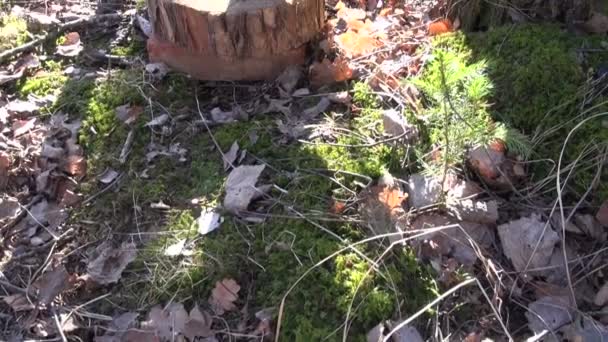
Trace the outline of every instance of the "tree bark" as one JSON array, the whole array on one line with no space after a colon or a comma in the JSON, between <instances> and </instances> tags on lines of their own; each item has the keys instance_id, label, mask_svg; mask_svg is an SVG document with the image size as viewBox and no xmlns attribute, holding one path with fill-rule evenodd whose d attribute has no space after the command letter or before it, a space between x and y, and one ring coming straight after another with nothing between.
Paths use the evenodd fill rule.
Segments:
<instances>
[{"instance_id":1,"label":"tree bark","mask_svg":"<svg viewBox=\"0 0 608 342\"><path fill-rule=\"evenodd\" d=\"M305 44L317 34L324 23L324 0L148 0L149 13L154 32L154 36L148 47L152 59L163 61L175 68L203 79L267 79L277 76L287 65L303 63L305 55Z\"/></svg>"}]
</instances>

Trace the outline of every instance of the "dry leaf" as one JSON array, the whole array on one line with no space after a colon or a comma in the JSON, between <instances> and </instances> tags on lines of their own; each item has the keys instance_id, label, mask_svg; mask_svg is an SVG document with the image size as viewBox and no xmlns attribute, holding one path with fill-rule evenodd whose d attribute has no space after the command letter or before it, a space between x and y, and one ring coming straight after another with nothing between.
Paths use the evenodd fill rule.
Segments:
<instances>
[{"instance_id":1,"label":"dry leaf","mask_svg":"<svg viewBox=\"0 0 608 342\"><path fill-rule=\"evenodd\" d=\"M156 306L151 309L148 315L148 320L142 323L142 328L149 330L154 330L159 337L163 340L174 341L183 330L189 317L188 314L181 303L171 303L164 311L160 306Z\"/></svg>"},{"instance_id":2,"label":"dry leaf","mask_svg":"<svg viewBox=\"0 0 608 342\"><path fill-rule=\"evenodd\" d=\"M529 328L536 334L548 329L552 331L573 320L573 316L574 312L570 305L568 297L549 296L545 296L536 301L529 304L528 307L528 312L524 313L527 318Z\"/></svg>"},{"instance_id":3,"label":"dry leaf","mask_svg":"<svg viewBox=\"0 0 608 342\"><path fill-rule=\"evenodd\" d=\"M542 221L539 215L533 214L529 217L526 217L503 224L497 227L498 232L505 255L510 259L516 271L524 271L530 259L528 268L541 268L546 266L550 263L555 245L560 239L549 223ZM550 225L545 229L546 223ZM538 243L538 248L535 249Z\"/></svg>"},{"instance_id":4,"label":"dry leaf","mask_svg":"<svg viewBox=\"0 0 608 342\"><path fill-rule=\"evenodd\" d=\"M76 155L72 155L67 157L62 166L62 170L78 179L82 179L86 174L87 166L87 162L85 158L81 156Z\"/></svg>"},{"instance_id":5,"label":"dry leaf","mask_svg":"<svg viewBox=\"0 0 608 342\"><path fill-rule=\"evenodd\" d=\"M130 104L126 104L115 108L115 112L119 120L124 123L128 125L134 123L143 112L144 108L141 106L131 106Z\"/></svg>"},{"instance_id":6,"label":"dry leaf","mask_svg":"<svg viewBox=\"0 0 608 342\"><path fill-rule=\"evenodd\" d=\"M239 146L237 141L234 141L230 148L223 156L224 170L227 170L234 166L235 161L236 161L239 150Z\"/></svg>"},{"instance_id":7,"label":"dry leaf","mask_svg":"<svg viewBox=\"0 0 608 342\"><path fill-rule=\"evenodd\" d=\"M595 216L596 220L604 227L608 227L608 200L605 200L601 205L597 212Z\"/></svg>"},{"instance_id":8,"label":"dry leaf","mask_svg":"<svg viewBox=\"0 0 608 342\"><path fill-rule=\"evenodd\" d=\"M32 118L28 120L16 120L14 121L12 126L13 134L14 137L18 137L30 131L34 128L36 120L36 118Z\"/></svg>"},{"instance_id":9,"label":"dry leaf","mask_svg":"<svg viewBox=\"0 0 608 342\"><path fill-rule=\"evenodd\" d=\"M211 328L213 321L211 316L208 312L204 311L201 312L198 306L196 304L190 312L189 319L186 323L182 332L184 336L188 338L190 341L194 341L198 340L202 337L209 337L214 335L214 332Z\"/></svg>"},{"instance_id":10,"label":"dry leaf","mask_svg":"<svg viewBox=\"0 0 608 342\"><path fill-rule=\"evenodd\" d=\"M433 36L438 35L445 33L451 32L453 31L453 27L451 21L448 19L443 19L438 21L430 23L428 26L428 31L429 35Z\"/></svg>"},{"instance_id":11,"label":"dry leaf","mask_svg":"<svg viewBox=\"0 0 608 342\"><path fill-rule=\"evenodd\" d=\"M106 168L102 174L98 176L99 181L104 184L106 184L106 185L111 183L119 176L119 172L116 171L110 168Z\"/></svg>"},{"instance_id":12,"label":"dry leaf","mask_svg":"<svg viewBox=\"0 0 608 342\"><path fill-rule=\"evenodd\" d=\"M234 279L226 278L221 281L217 281L210 297L208 301L211 306L213 310L216 314L221 315L226 311L231 311L236 309L236 305L234 303L238 298L238 294L240 287Z\"/></svg>"},{"instance_id":13,"label":"dry leaf","mask_svg":"<svg viewBox=\"0 0 608 342\"><path fill-rule=\"evenodd\" d=\"M34 285L38 290L38 298L40 303L44 305L50 304L54 298L70 286L69 281L70 277L63 265L61 265L45 273L35 281Z\"/></svg>"},{"instance_id":14,"label":"dry leaf","mask_svg":"<svg viewBox=\"0 0 608 342\"><path fill-rule=\"evenodd\" d=\"M79 34L76 32L71 32L64 35L65 41L61 45L56 46L56 53L61 56L72 57L77 56L83 49Z\"/></svg>"},{"instance_id":15,"label":"dry leaf","mask_svg":"<svg viewBox=\"0 0 608 342\"><path fill-rule=\"evenodd\" d=\"M596 294L595 298L594 299L594 304L597 306L604 306L607 302L608 304L608 282L606 282L600 289Z\"/></svg>"},{"instance_id":16,"label":"dry leaf","mask_svg":"<svg viewBox=\"0 0 608 342\"><path fill-rule=\"evenodd\" d=\"M254 166L238 166L230 173L226 182L226 195L223 202L226 209L232 212L245 211L249 204L259 191L255 186L258 179L265 167L265 165L256 165Z\"/></svg>"},{"instance_id":17,"label":"dry leaf","mask_svg":"<svg viewBox=\"0 0 608 342\"><path fill-rule=\"evenodd\" d=\"M16 312L24 311L28 311L33 309L36 307L22 294L16 294L12 295L3 297L3 301L8 305Z\"/></svg>"},{"instance_id":18,"label":"dry leaf","mask_svg":"<svg viewBox=\"0 0 608 342\"><path fill-rule=\"evenodd\" d=\"M87 268L88 274L94 282L104 285L118 282L121 276L122 271L126 268L127 265L135 259L137 253L135 245L131 243L124 242L120 248L114 248L108 243L101 244L99 248L100 252L97 257L89 261Z\"/></svg>"},{"instance_id":19,"label":"dry leaf","mask_svg":"<svg viewBox=\"0 0 608 342\"><path fill-rule=\"evenodd\" d=\"M410 202L411 205L416 208L422 208L437 203L441 196L441 181L433 177L417 174L413 174L408 180L408 190Z\"/></svg>"},{"instance_id":20,"label":"dry leaf","mask_svg":"<svg viewBox=\"0 0 608 342\"><path fill-rule=\"evenodd\" d=\"M330 210L329 208L330 213L335 214L342 214L346 208L346 207L345 203L334 199L331 200Z\"/></svg>"},{"instance_id":21,"label":"dry leaf","mask_svg":"<svg viewBox=\"0 0 608 342\"><path fill-rule=\"evenodd\" d=\"M353 71L349 66L347 61L338 57L333 62L326 58L321 62L316 62L312 64L309 70L309 78L311 85L316 88L327 85L348 80L353 77Z\"/></svg>"},{"instance_id":22,"label":"dry leaf","mask_svg":"<svg viewBox=\"0 0 608 342\"><path fill-rule=\"evenodd\" d=\"M164 252L164 255L173 257L182 255L184 256L188 256L193 254L193 251L189 248L186 245L187 240L185 239L180 239L175 243L167 247Z\"/></svg>"},{"instance_id":23,"label":"dry leaf","mask_svg":"<svg viewBox=\"0 0 608 342\"><path fill-rule=\"evenodd\" d=\"M144 127L152 127L161 126L165 124L169 119L169 115L165 113L165 114L158 116L144 125Z\"/></svg>"},{"instance_id":24,"label":"dry leaf","mask_svg":"<svg viewBox=\"0 0 608 342\"><path fill-rule=\"evenodd\" d=\"M205 235L216 229L220 227L220 214L216 212L212 209L203 208L201 214L197 220L198 230L198 234Z\"/></svg>"},{"instance_id":25,"label":"dry leaf","mask_svg":"<svg viewBox=\"0 0 608 342\"><path fill-rule=\"evenodd\" d=\"M587 32L592 33L600 34L608 32L608 16L598 12L594 12L589 20L585 22L582 26Z\"/></svg>"}]
</instances>

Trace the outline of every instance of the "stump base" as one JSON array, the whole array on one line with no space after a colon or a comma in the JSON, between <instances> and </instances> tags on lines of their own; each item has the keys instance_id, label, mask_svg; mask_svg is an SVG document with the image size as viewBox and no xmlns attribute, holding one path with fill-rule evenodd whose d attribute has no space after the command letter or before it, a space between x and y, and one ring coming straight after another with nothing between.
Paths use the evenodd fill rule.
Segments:
<instances>
[{"instance_id":1,"label":"stump base","mask_svg":"<svg viewBox=\"0 0 608 342\"><path fill-rule=\"evenodd\" d=\"M163 62L175 70L186 73L197 79L203 80L226 81L246 80L250 81L259 80L273 80L285 70L288 66L302 64L306 61L305 46L298 47L280 55L274 55L263 58L248 57L231 60L227 60L212 54L201 54L176 45L172 43L155 38L150 38L147 42L149 57L152 62Z\"/></svg>"}]
</instances>

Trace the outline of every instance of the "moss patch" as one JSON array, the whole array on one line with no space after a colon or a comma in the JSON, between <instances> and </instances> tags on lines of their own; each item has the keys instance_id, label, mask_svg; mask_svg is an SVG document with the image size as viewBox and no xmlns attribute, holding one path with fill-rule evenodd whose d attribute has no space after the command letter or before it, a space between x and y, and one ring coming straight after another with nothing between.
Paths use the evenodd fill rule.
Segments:
<instances>
[{"instance_id":1,"label":"moss patch","mask_svg":"<svg viewBox=\"0 0 608 342\"><path fill-rule=\"evenodd\" d=\"M29 37L27 33L27 24L24 19L12 16L8 16L0 17L0 52L16 47L23 44L27 41Z\"/></svg>"},{"instance_id":2,"label":"moss patch","mask_svg":"<svg viewBox=\"0 0 608 342\"><path fill-rule=\"evenodd\" d=\"M589 36L577 36L552 25L519 25L493 29L482 33L445 35L435 40L435 55L447 54L455 56L469 65L483 64L483 73L492 84L492 91L483 97L485 101L492 104L488 111L493 119L519 130L531 139L534 148L530 159L553 159L556 163L565 138L572 128L583 119L606 109L606 96L599 91L599 87L591 87L592 74L601 62L597 54L585 54L580 47L601 49L601 37ZM602 151L608 138L608 130L602 128L598 119L582 126L567 145L564 164L571 162L587 147L595 150L590 155L597 155ZM594 173L593 162L587 159L580 163L574 173L574 181L570 183L573 194L582 194L589 185ZM535 179L542 179L554 170L554 163L536 162L529 168ZM422 76L423 81L436 84L437 73L433 71L433 63ZM608 195L608 187L600 186L596 199L601 200ZM596 105L593 110L584 111ZM493 126L486 126L490 131ZM438 112L439 107L433 107Z\"/></svg>"}]
</instances>

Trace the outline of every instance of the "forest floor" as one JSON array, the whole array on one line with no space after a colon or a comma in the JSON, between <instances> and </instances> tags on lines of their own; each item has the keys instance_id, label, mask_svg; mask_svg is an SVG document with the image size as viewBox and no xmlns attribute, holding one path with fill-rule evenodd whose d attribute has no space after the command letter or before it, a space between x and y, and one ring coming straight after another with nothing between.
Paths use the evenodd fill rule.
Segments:
<instances>
[{"instance_id":1,"label":"forest floor","mask_svg":"<svg viewBox=\"0 0 608 342\"><path fill-rule=\"evenodd\" d=\"M608 193L606 165L608 134L608 39L605 32L595 34L553 23L519 23L473 33L458 32L458 24L440 18L442 2L361 10L360 5L327 2L327 24L305 67L289 69L274 82L202 82L147 61L145 7L142 3L103 13L95 7L48 2L47 6L5 7L0 14L0 283L0 339L10 341L396 341L565 339L571 341L608 339L608 282L604 269L608 261ZM7 53L41 37L40 43L18 53Z\"/></svg>"}]
</instances>

